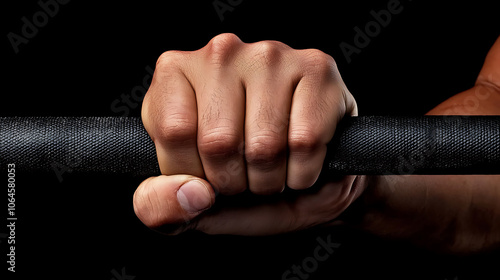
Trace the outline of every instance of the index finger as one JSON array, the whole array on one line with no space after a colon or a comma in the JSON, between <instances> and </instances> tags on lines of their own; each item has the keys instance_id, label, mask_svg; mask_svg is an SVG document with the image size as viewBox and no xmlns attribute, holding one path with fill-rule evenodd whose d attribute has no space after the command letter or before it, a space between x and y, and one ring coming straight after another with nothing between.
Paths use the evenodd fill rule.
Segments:
<instances>
[{"instance_id":1,"label":"index finger","mask_svg":"<svg viewBox=\"0 0 500 280\"><path fill-rule=\"evenodd\" d=\"M142 110L142 120L147 131L155 143L159 165L162 173L166 175L181 174L188 174L203 178L204 174L202 165L198 153L196 136L198 127L198 119L195 93L190 83L182 71L180 64L183 55L182 52L166 52L159 57L151 85L144 99Z\"/></svg>"}]
</instances>

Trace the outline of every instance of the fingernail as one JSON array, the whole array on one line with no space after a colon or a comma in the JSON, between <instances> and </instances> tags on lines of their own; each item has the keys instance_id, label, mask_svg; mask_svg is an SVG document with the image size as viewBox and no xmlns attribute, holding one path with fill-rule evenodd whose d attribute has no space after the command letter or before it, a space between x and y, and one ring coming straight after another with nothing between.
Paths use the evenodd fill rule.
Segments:
<instances>
[{"instance_id":1,"label":"fingernail","mask_svg":"<svg viewBox=\"0 0 500 280\"><path fill-rule=\"evenodd\" d=\"M182 185L177 192L177 198L179 203L183 209L187 212L191 213L195 213L206 209L211 206L211 197L209 192L204 184L197 180L191 180Z\"/></svg>"}]
</instances>

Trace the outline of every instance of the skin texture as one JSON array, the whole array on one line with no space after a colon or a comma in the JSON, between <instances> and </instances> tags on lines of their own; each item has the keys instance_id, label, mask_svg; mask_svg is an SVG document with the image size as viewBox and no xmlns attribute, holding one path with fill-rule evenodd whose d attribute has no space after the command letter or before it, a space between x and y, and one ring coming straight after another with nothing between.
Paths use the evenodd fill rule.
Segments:
<instances>
[{"instance_id":1,"label":"skin texture","mask_svg":"<svg viewBox=\"0 0 500 280\"><path fill-rule=\"evenodd\" d=\"M306 229L314 226L347 223L377 235L408 240L437 251L459 253L477 252L494 248L500 244L500 209L496 202L500 201L500 176L348 176L325 182L317 182L326 152L326 145L334 135L336 125L345 115L357 115L356 102L342 80L333 58L316 49L296 50L274 40L247 44L233 34L222 34L215 37L202 49L190 52L168 51L159 56L152 83L144 99L142 114L144 125L155 144L162 175L143 181L134 194L134 210L141 221L150 228L169 234L176 234L191 229L213 234L265 235ZM435 108L428 114L445 115L500 114L500 38L490 51L474 87L452 97ZM357 198L361 213L355 221L337 219ZM241 193L255 196L255 203L238 203ZM217 207L215 200L232 200L237 202Z\"/></svg>"}]
</instances>

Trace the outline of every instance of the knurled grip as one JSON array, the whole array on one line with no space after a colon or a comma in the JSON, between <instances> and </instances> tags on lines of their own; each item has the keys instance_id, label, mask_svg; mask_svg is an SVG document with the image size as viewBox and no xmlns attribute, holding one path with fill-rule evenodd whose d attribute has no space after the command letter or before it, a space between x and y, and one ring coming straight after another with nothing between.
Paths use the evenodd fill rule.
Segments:
<instances>
[{"instance_id":1,"label":"knurled grip","mask_svg":"<svg viewBox=\"0 0 500 280\"><path fill-rule=\"evenodd\" d=\"M147 176L156 175L160 173L156 157L155 146L145 130L139 118L111 117L2 117L0 121L0 161L3 165L9 163L15 163L18 172L55 173L65 171L82 174L130 174L134 176Z\"/></svg>"},{"instance_id":2,"label":"knurled grip","mask_svg":"<svg viewBox=\"0 0 500 280\"><path fill-rule=\"evenodd\" d=\"M397 117L365 116L359 117L345 118L336 130L335 137L329 145L327 157L325 162L328 172L346 174L500 174L500 116L437 116Z\"/></svg>"},{"instance_id":3,"label":"knurled grip","mask_svg":"<svg viewBox=\"0 0 500 280\"><path fill-rule=\"evenodd\" d=\"M363 116L344 118L338 126L334 138L329 144L323 173L334 175L357 174L500 174L500 116L429 116L407 117ZM0 164L5 167L8 163L14 163L19 172L48 173L66 170L81 174L127 174L144 177L160 174L154 144L146 132L139 118L109 117L0 117Z\"/></svg>"}]
</instances>

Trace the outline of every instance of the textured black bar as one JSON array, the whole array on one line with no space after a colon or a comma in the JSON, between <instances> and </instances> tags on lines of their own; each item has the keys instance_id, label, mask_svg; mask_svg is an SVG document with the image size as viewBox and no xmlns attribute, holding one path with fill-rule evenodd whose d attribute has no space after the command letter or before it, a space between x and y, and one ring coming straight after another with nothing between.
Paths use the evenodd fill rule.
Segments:
<instances>
[{"instance_id":1,"label":"textured black bar","mask_svg":"<svg viewBox=\"0 0 500 280\"><path fill-rule=\"evenodd\" d=\"M448 116L392 117L366 116L362 117L345 118L339 125L334 138L329 145L324 171L331 174L500 174L500 116ZM107 117L1 117L0 122L0 165L5 166L9 163L14 163L19 171L31 172L56 173L62 170L82 174L131 174L135 176L147 176L159 174L154 145L144 129L141 120L137 118Z\"/></svg>"},{"instance_id":2,"label":"textured black bar","mask_svg":"<svg viewBox=\"0 0 500 280\"><path fill-rule=\"evenodd\" d=\"M329 151L325 163L330 173L351 174L496 174L500 174L500 116L441 116L395 117L366 116L362 117L344 119L338 127L335 137L329 145Z\"/></svg>"},{"instance_id":3,"label":"textured black bar","mask_svg":"<svg viewBox=\"0 0 500 280\"><path fill-rule=\"evenodd\" d=\"M69 172L83 174L130 174L134 176L146 176L159 174L159 168L156 159L156 154L154 144L143 127L141 120L137 118L109 117L2 117L0 121L0 162L3 166L8 163L14 163L20 172L35 172L59 174L63 172Z\"/></svg>"}]
</instances>

